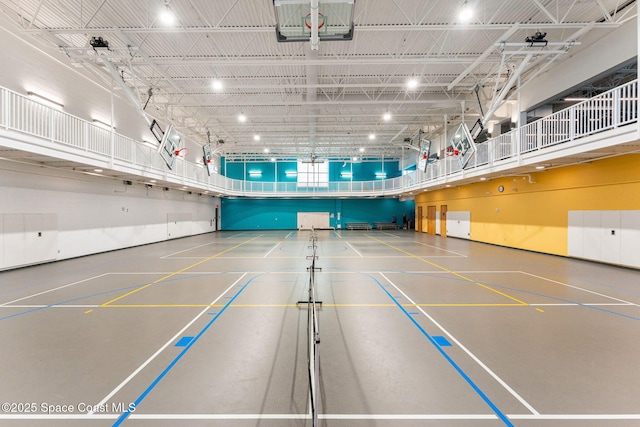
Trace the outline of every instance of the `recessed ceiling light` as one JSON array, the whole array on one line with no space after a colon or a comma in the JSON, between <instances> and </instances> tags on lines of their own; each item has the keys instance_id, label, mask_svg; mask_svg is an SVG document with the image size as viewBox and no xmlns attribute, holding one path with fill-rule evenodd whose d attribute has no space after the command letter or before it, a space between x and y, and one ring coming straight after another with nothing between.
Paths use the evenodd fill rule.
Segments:
<instances>
[{"instance_id":1,"label":"recessed ceiling light","mask_svg":"<svg viewBox=\"0 0 640 427\"><path fill-rule=\"evenodd\" d=\"M374 140L376 139L376 135L372 133L373 134L369 134L368 139L370 140Z\"/></svg>"},{"instance_id":2,"label":"recessed ceiling light","mask_svg":"<svg viewBox=\"0 0 640 427\"><path fill-rule=\"evenodd\" d=\"M418 84L418 80L415 78L410 78L407 82L406 84L408 89L413 89L417 88Z\"/></svg>"},{"instance_id":3,"label":"recessed ceiling light","mask_svg":"<svg viewBox=\"0 0 640 427\"><path fill-rule=\"evenodd\" d=\"M160 13L160 20L166 25L172 25L174 24L176 19L175 16L169 6L168 2L165 2L165 6L161 12Z\"/></svg>"},{"instance_id":4,"label":"recessed ceiling light","mask_svg":"<svg viewBox=\"0 0 640 427\"><path fill-rule=\"evenodd\" d=\"M241 113L238 116L238 121L243 123L247 121L247 116L245 114Z\"/></svg>"},{"instance_id":5,"label":"recessed ceiling light","mask_svg":"<svg viewBox=\"0 0 640 427\"><path fill-rule=\"evenodd\" d=\"M485 181L488 179L486 177L482 177L481 176L480 181Z\"/></svg>"},{"instance_id":6,"label":"recessed ceiling light","mask_svg":"<svg viewBox=\"0 0 640 427\"><path fill-rule=\"evenodd\" d=\"M256 141L260 141L261 137L259 136L261 135L255 134L253 138L255 142Z\"/></svg>"},{"instance_id":7,"label":"recessed ceiling light","mask_svg":"<svg viewBox=\"0 0 640 427\"><path fill-rule=\"evenodd\" d=\"M545 169L545 166L543 165L540 165L536 166L536 168L537 170L541 170Z\"/></svg>"},{"instance_id":8,"label":"recessed ceiling light","mask_svg":"<svg viewBox=\"0 0 640 427\"><path fill-rule=\"evenodd\" d=\"M362 146L359 150L361 153L365 151L365 148L363 147Z\"/></svg>"},{"instance_id":9,"label":"recessed ceiling light","mask_svg":"<svg viewBox=\"0 0 640 427\"><path fill-rule=\"evenodd\" d=\"M473 9L467 0L465 0L460 11L459 16L459 20L462 22L466 22L470 21L473 15Z\"/></svg>"},{"instance_id":10,"label":"recessed ceiling light","mask_svg":"<svg viewBox=\"0 0 640 427\"><path fill-rule=\"evenodd\" d=\"M383 116L383 120L387 122L391 120L392 116L390 112L386 111L388 112L385 112Z\"/></svg>"},{"instance_id":11,"label":"recessed ceiling light","mask_svg":"<svg viewBox=\"0 0 640 427\"><path fill-rule=\"evenodd\" d=\"M264 153L269 153L269 148L265 148L263 149Z\"/></svg>"},{"instance_id":12,"label":"recessed ceiling light","mask_svg":"<svg viewBox=\"0 0 640 427\"><path fill-rule=\"evenodd\" d=\"M97 173L102 172L104 171L101 169L94 169L94 172L99 172Z\"/></svg>"},{"instance_id":13,"label":"recessed ceiling light","mask_svg":"<svg viewBox=\"0 0 640 427\"><path fill-rule=\"evenodd\" d=\"M212 88L216 91L220 91L222 90L224 86L222 81L218 79L214 79L212 82Z\"/></svg>"}]
</instances>

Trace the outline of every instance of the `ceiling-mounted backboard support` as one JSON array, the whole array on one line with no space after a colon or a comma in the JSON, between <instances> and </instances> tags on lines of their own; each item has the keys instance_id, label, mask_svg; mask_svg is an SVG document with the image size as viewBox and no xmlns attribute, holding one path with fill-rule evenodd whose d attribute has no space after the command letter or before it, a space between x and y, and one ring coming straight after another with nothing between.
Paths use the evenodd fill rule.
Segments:
<instances>
[{"instance_id":1,"label":"ceiling-mounted backboard support","mask_svg":"<svg viewBox=\"0 0 640 427\"><path fill-rule=\"evenodd\" d=\"M354 32L353 13L355 5L355 0L273 0L276 18L276 34L278 42L311 42L313 51L317 49L319 41L345 41L352 40Z\"/></svg>"}]
</instances>

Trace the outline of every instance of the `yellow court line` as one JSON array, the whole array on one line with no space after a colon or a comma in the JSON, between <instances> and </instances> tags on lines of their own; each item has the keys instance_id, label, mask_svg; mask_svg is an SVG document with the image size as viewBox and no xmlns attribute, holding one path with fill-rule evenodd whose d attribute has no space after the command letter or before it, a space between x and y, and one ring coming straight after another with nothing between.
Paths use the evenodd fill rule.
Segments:
<instances>
[{"instance_id":1,"label":"yellow court line","mask_svg":"<svg viewBox=\"0 0 640 427\"><path fill-rule=\"evenodd\" d=\"M544 312L544 310L540 308L536 308L536 310L542 313Z\"/></svg>"},{"instance_id":2,"label":"yellow court line","mask_svg":"<svg viewBox=\"0 0 640 427\"><path fill-rule=\"evenodd\" d=\"M181 308L224 307L224 304L110 304L109 308ZM430 303L426 304L400 304L404 307L522 307L522 304L462 303ZM392 303L369 304L363 303L358 304L340 303L322 303L321 306L328 307L397 307L397 305ZM245 308L285 307L295 307L304 306L307 302L292 304L232 304L228 307ZM92 312L90 309L87 313ZM536 310L542 311L540 308Z\"/></svg>"},{"instance_id":3,"label":"yellow court line","mask_svg":"<svg viewBox=\"0 0 640 427\"><path fill-rule=\"evenodd\" d=\"M129 292L100 305L100 307L105 307L110 305L114 302L118 301L135 293L155 284L159 283L188 270L213 259L225 253L235 249L241 246L259 238L263 236L258 234L258 236L236 245L223 251L201 260L175 272L169 274L151 283L144 285Z\"/></svg>"},{"instance_id":4,"label":"yellow court line","mask_svg":"<svg viewBox=\"0 0 640 427\"><path fill-rule=\"evenodd\" d=\"M381 240L373 237L369 235L365 235L369 238L394 249L398 251L406 254L421 261L429 264L441 270L445 271L466 281L468 281L503 296L516 302L522 306L528 306L529 304L525 302L507 294L497 290L489 286L483 284L440 265L432 262L416 255L410 252L406 251L388 243Z\"/></svg>"},{"instance_id":5,"label":"yellow court line","mask_svg":"<svg viewBox=\"0 0 640 427\"><path fill-rule=\"evenodd\" d=\"M85 310L85 314L88 314L92 312L94 310L90 309L86 311Z\"/></svg>"}]
</instances>

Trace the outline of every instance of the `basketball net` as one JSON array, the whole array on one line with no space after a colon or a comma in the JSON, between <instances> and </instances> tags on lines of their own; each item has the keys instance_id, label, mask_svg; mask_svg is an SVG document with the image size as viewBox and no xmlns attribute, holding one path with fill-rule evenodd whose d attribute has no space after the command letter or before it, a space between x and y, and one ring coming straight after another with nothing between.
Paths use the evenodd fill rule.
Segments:
<instances>
[{"instance_id":1,"label":"basketball net","mask_svg":"<svg viewBox=\"0 0 640 427\"><path fill-rule=\"evenodd\" d=\"M184 158L189 154L189 148L185 147L184 147L175 151L175 154L177 157Z\"/></svg>"}]
</instances>

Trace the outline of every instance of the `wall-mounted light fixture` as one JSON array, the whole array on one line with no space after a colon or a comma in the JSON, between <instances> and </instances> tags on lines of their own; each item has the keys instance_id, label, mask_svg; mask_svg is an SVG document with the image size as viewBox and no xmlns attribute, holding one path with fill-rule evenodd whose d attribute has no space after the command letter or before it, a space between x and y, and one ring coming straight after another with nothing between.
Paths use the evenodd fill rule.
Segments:
<instances>
[{"instance_id":1,"label":"wall-mounted light fixture","mask_svg":"<svg viewBox=\"0 0 640 427\"><path fill-rule=\"evenodd\" d=\"M43 95L41 95L35 92L29 91L28 90L27 94L30 98L45 105L55 109L62 110L65 106L61 103L51 99Z\"/></svg>"},{"instance_id":2,"label":"wall-mounted light fixture","mask_svg":"<svg viewBox=\"0 0 640 427\"><path fill-rule=\"evenodd\" d=\"M114 130L117 128L101 120L97 119L93 119L93 123L99 126L109 130L113 129Z\"/></svg>"}]
</instances>

